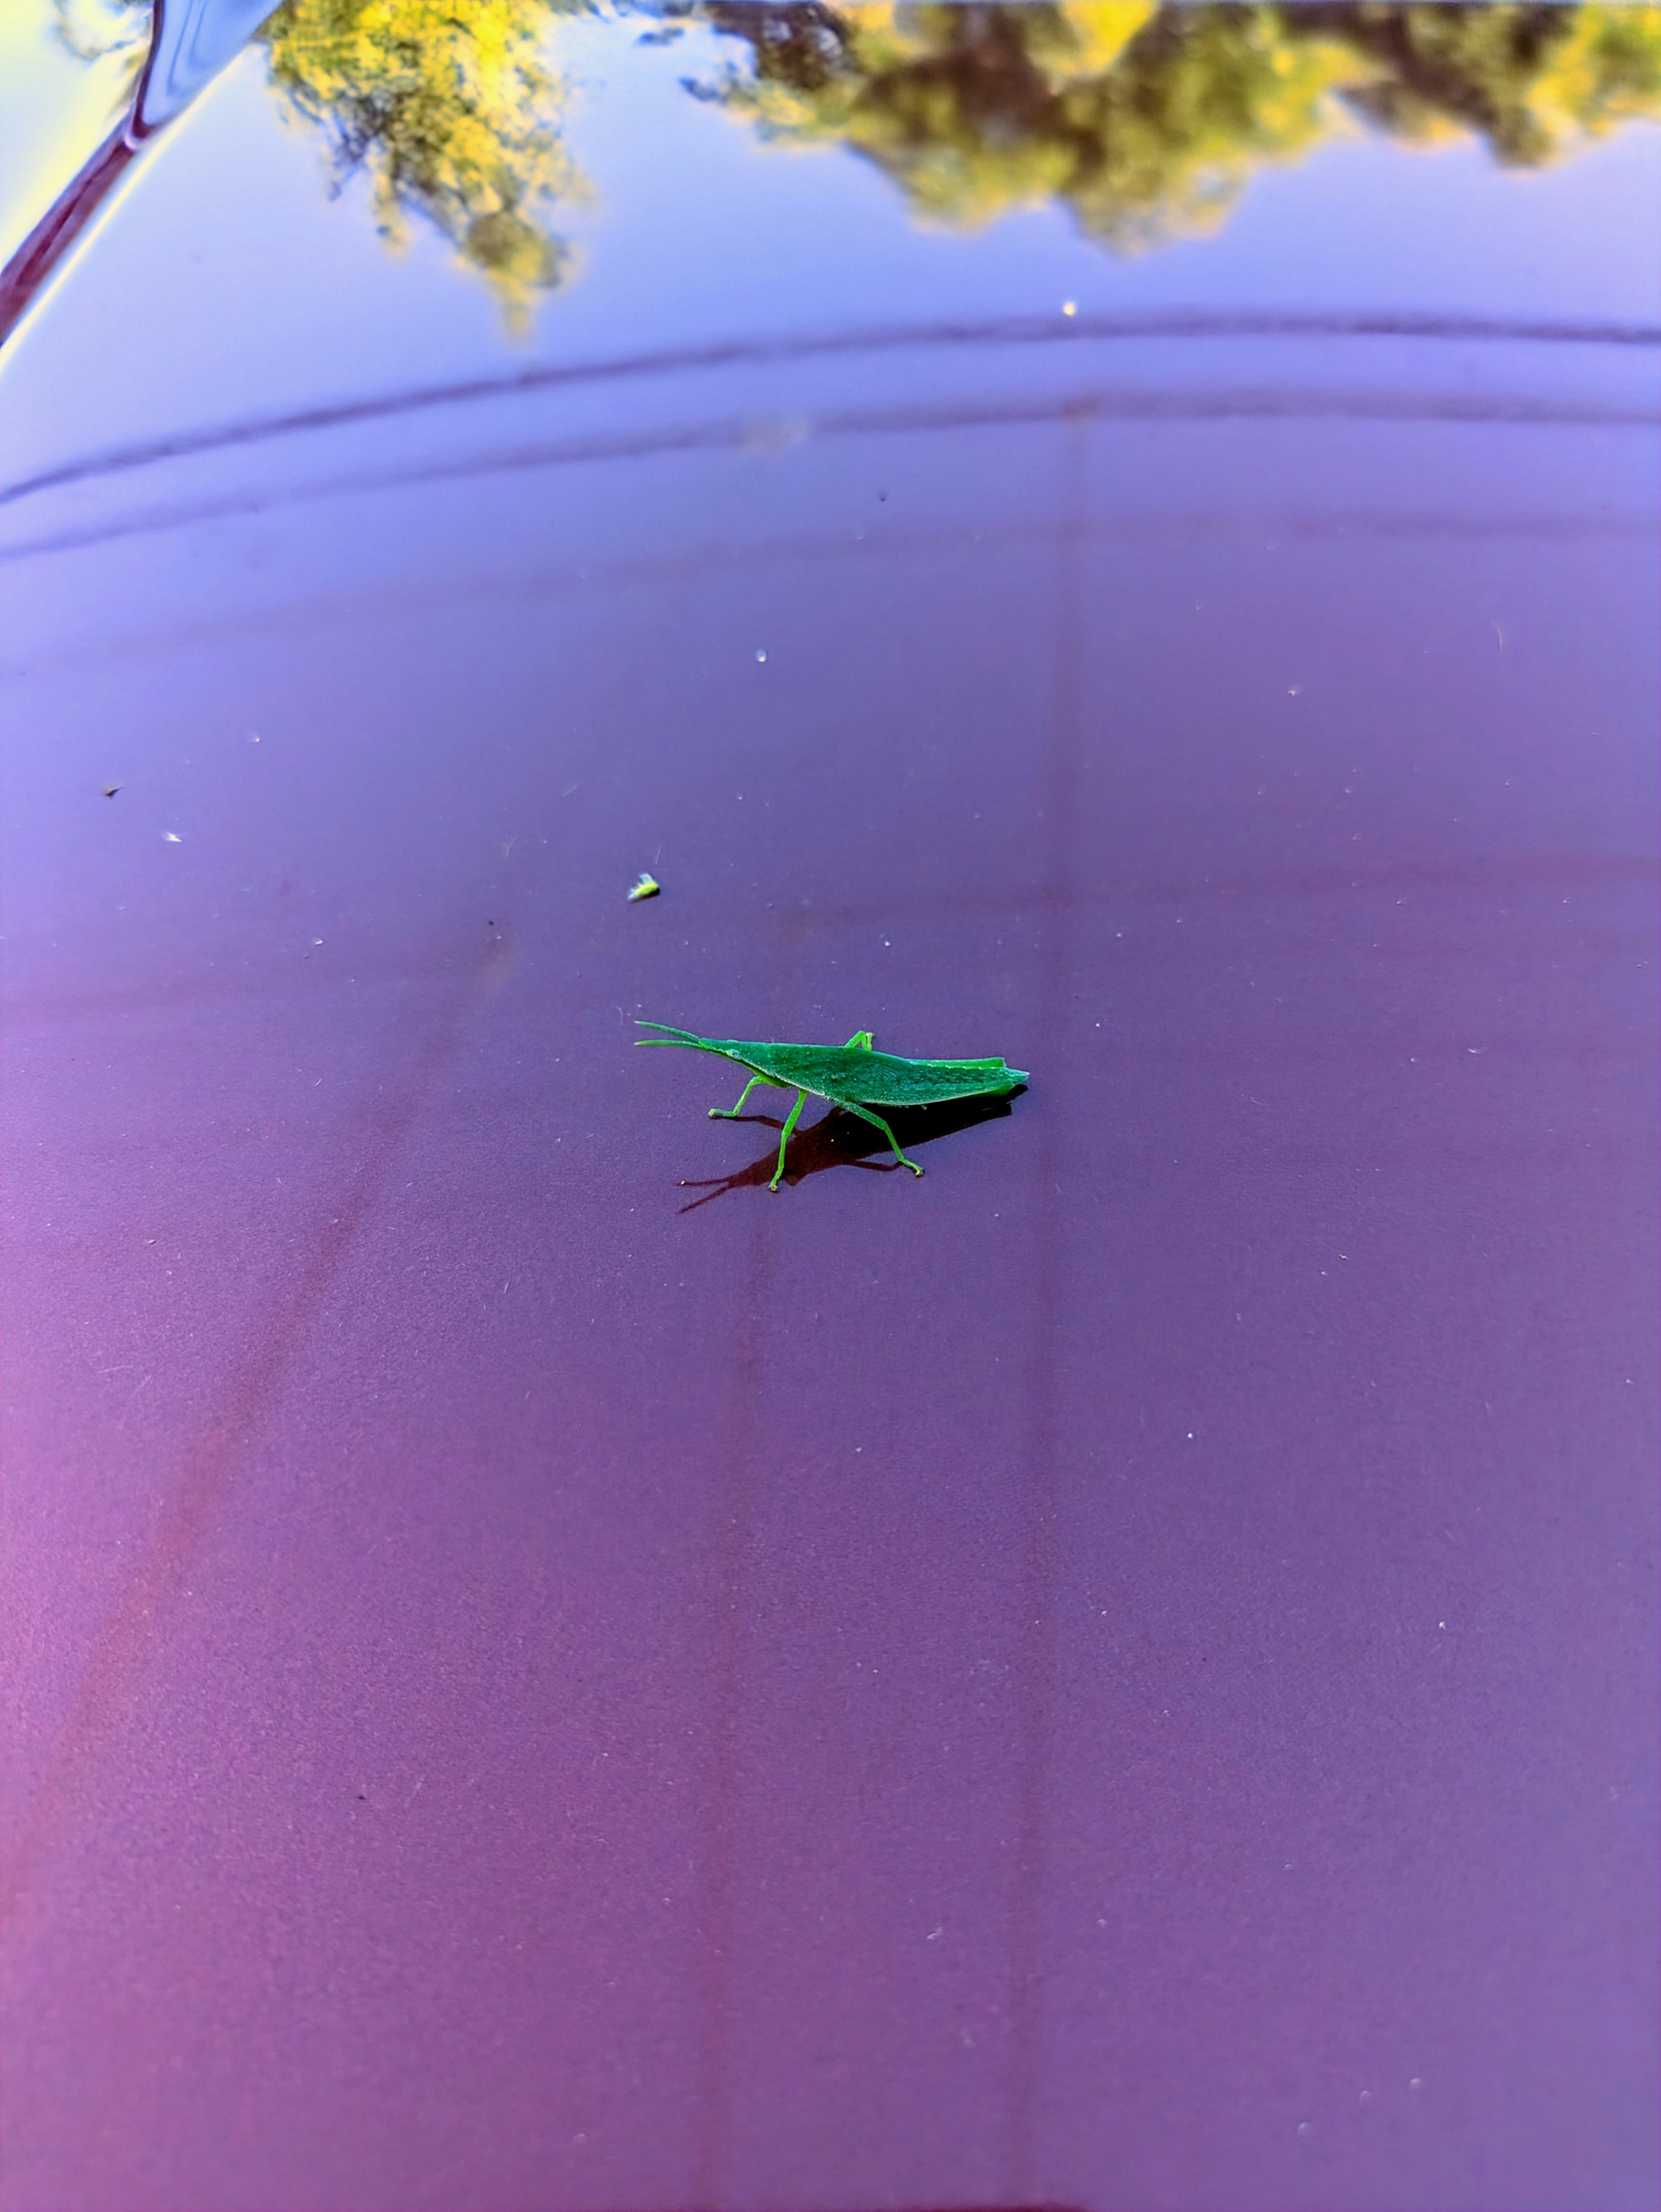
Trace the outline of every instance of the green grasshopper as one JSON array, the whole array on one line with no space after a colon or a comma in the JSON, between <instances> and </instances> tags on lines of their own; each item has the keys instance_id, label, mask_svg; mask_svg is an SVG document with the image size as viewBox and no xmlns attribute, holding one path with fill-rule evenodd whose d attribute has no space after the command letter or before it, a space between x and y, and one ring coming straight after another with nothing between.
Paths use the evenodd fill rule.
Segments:
<instances>
[{"instance_id":1,"label":"green grasshopper","mask_svg":"<svg viewBox=\"0 0 1661 2212\"><path fill-rule=\"evenodd\" d=\"M1028 1081L1025 1072L1008 1066L1001 1058L959 1060L908 1059L874 1051L871 1030L858 1031L841 1048L710 1039L666 1025L642 1021L636 1024L664 1033L636 1042L637 1045L672 1045L710 1053L733 1060L751 1071L751 1079L733 1109L709 1109L710 1118L735 1118L757 1084L799 1091L782 1132L777 1168L769 1188L776 1193L783 1174L786 1148L810 1092L876 1127L888 1139L897 1162L921 1176L924 1170L906 1158L887 1122L870 1109L874 1105L922 1107L970 1097L1006 1097Z\"/></svg>"}]
</instances>

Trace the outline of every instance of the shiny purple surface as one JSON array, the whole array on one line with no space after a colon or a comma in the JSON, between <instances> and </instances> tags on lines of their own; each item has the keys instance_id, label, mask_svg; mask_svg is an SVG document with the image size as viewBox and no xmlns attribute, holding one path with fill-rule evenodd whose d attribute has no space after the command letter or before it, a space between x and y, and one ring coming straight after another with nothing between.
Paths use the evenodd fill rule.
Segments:
<instances>
[{"instance_id":1,"label":"shiny purple surface","mask_svg":"<svg viewBox=\"0 0 1661 2212\"><path fill-rule=\"evenodd\" d=\"M368 222L237 132L264 94L252 61L147 171L17 348L8 482L205 426L259 434L49 487L8 510L7 1887L7 2212L745 2208L1640 2208L1654 2199L1655 724L1652 133L1511 189L1480 157L1373 155L1278 179L1212 244L1117 264L1056 227L930 237L851 156L788 161L689 100L675 173L641 150L685 64L587 31L603 225L526 351L507 346L439 256L363 276L415 297L389 325L350 302ZM636 1014L703 1030L1010 1058L1033 1076L1007 1114L901 1129L920 1182L858 1124L804 1127L770 1197L777 1122L710 1123L737 1071L630 1046ZM274 350L228 252L243 222L292 327ZM484 380L520 386L288 429L277 418ZM245 158L268 196L229 210L209 189ZM1580 228L1595 175L1626 234Z\"/></svg>"}]
</instances>

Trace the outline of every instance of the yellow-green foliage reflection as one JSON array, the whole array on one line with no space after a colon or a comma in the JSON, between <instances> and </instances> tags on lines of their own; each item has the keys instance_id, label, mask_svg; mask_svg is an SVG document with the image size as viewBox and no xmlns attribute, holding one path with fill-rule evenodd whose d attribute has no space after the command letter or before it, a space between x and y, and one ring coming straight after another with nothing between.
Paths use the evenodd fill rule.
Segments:
<instances>
[{"instance_id":1,"label":"yellow-green foliage reflection","mask_svg":"<svg viewBox=\"0 0 1661 2212\"><path fill-rule=\"evenodd\" d=\"M921 215L954 225L975 225L1014 207L1064 202L1086 233L1123 250L1214 226L1257 166L1292 158L1357 119L1409 143L1474 133L1505 163L1539 164L1625 118L1661 112L1661 9L1462 5L1156 8L1142 0L1067 0L1036 6L743 6L712 0L697 12L752 46L752 69L729 72L715 94L777 141L847 143L894 177Z\"/></svg>"},{"instance_id":2,"label":"yellow-green foliage reflection","mask_svg":"<svg viewBox=\"0 0 1661 2212\"><path fill-rule=\"evenodd\" d=\"M561 146L557 128L566 88L543 58L551 15L564 11L562 0L287 0L259 34L269 52L271 78L301 114L327 131L341 175L362 166L370 177L380 233L401 244L412 213L429 218L491 283L513 319L523 319L534 292L557 285L569 267L569 251L545 226L553 204L582 195L583 179Z\"/></svg>"},{"instance_id":3,"label":"yellow-green foliage reflection","mask_svg":"<svg viewBox=\"0 0 1661 2212\"><path fill-rule=\"evenodd\" d=\"M818 0L654 0L641 15L703 21L747 45L749 61L699 89L782 143L845 145L882 167L926 219L970 227L1017 207L1064 204L1086 234L1123 251L1215 227L1256 167L1296 157L1336 131L1371 128L1409 145L1475 136L1506 165L1542 165L1627 119L1661 114L1661 8L1494 4L1153 6L1151 0L1050 0L1050 5L824 5ZM337 179L366 169L383 236L400 243L415 216L433 222L494 287L514 321L569 270L570 251L550 227L554 209L587 190L559 136L569 88L548 57L558 16L584 10L588 0L286 0L260 33L274 84L332 145ZM61 39L88 58L131 45L148 0L52 0Z\"/></svg>"}]
</instances>

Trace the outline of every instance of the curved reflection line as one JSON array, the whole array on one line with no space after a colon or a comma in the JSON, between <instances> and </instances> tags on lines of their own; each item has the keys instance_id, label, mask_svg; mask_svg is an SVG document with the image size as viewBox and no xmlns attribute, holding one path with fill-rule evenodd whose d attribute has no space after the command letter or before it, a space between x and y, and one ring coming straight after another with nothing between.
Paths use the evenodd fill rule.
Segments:
<instances>
[{"instance_id":1,"label":"curved reflection line","mask_svg":"<svg viewBox=\"0 0 1661 2212\"><path fill-rule=\"evenodd\" d=\"M1317 393L1261 390L1193 396L1164 391L1086 392L1046 400L852 411L814 419L806 427L810 437L902 434L1104 420L1167 422L1347 420L1488 425L1496 427L1655 430L1661 422L1650 409L1517 398L1494 399L1455 393L1427 398L1391 393ZM0 556L5 563L222 519L326 499L522 471L737 448L764 449L764 426L751 416L652 433L550 441L454 460L350 472L299 486L234 494L142 511L114 522L75 527L24 541Z\"/></svg>"},{"instance_id":2,"label":"curved reflection line","mask_svg":"<svg viewBox=\"0 0 1661 2212\"><path fill-rule=\"evenodd\" d=\"M1334 313L1175 310L1140 314L1014 317L765 340L735 340L573 364L547 365L502 375L415 388L411 392L294 410L110 450L47 470L0 489L0 505L58 486L219 449L440 407L510 397L568 386L724 368L940 346L1069 343L1156 338L1318 337L1644 347L1661 346L1661 325L1609 320L1512 319L1420 313Z\"/></svg>"},{"instance_id":3,"label":"curved reflection line","mask_svg":"<svg viewBox=\"0 0 1661 2212\"><path fill-rule=\"evenodd\" d=\"M973 530L968 526L885 533L876 539L781 532L739 546L709 541L679 554L540 571L492 572L354 592L348 605L337 592L211 619L77 641L49 653L32 653L26 666L0 659L0 672L15 682L71 664L77 668L173 652L237 635L289 634L302 625L402 620L423 607L450 611L471 602L532 605L563 597L694 585L718 568L727 575L759 566L946 556L972 548L977 556L1050 538L1047 522L1028 521ZM1520 538L1563 545L1602 541L1644 543L1661 535L1661 515L1608 512L1462 514L1420 510L1225 515L1189 511L1093 521L1083 533L1090 544L1170 546L1195 543L1214 544L1243 537L1274 545L1365 539L1493 541Z\"/></svg>"}]
</instances>

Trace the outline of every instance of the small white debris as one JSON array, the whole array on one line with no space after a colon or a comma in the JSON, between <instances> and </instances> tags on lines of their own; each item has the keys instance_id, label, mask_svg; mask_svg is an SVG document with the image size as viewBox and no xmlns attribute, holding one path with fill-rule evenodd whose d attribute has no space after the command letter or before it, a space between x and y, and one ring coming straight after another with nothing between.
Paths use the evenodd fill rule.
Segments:
<instances>
[{"instance_id":1,"label":"small white debris","mask_svg":"<svg viewBox=\"0 0 1661 2212\"><path fill-rule=\"evenodd\" d=\"M184 842L181 836L177 833L169 830L164 833L164 842L179 844Z\"/></svg>"}]
</instances>

